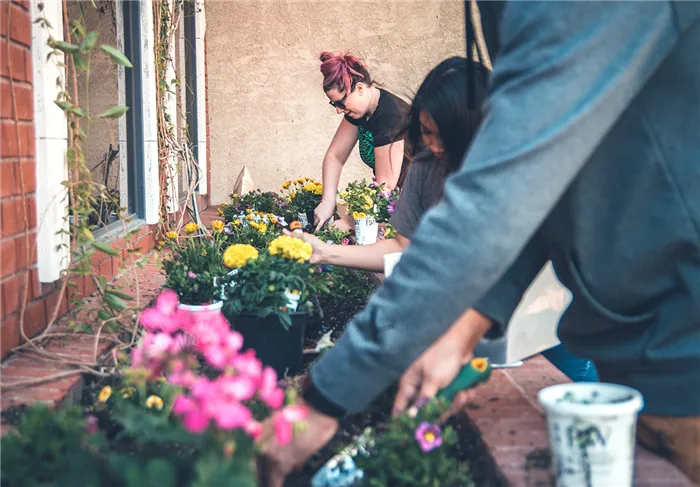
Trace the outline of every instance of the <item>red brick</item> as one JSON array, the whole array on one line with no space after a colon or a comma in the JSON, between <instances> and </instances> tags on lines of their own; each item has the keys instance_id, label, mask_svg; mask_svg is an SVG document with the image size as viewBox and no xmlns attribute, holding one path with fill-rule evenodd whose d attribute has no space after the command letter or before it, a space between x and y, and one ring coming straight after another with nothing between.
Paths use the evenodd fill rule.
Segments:
<instances>
[{"instance_id":1,"label":"red brick","mask_svg":"<svg viewBox=\"0 0 700 487\"><path fill-rule=\"evenodd\" d=\"M84 296L86 297L92 295L96 290L96 286L94 282L94 281L90 275L86 275L88 276L85 276L85 283L84 292L85 292Z\"/></svg>"},{"instance_id":2,"label":"red brick","mask_svg":"<svg viewBox=\"0 0 700 487\"><path fill-rule=\"evenodd\" d=\"M9 58L8 55L8 45L7 41L3 39L0 43L0 74L9 78L11 69L13 79L17 81L24 81L26 74L26 49L22 47L12 43L9 44Z\"/></svg>"},{"instance_id":3,"label":"red brick","mask_svg":"<svg viewBox=\"0 0 700 487\"><path fill-rule=\"evenodd\" d=\"M31 302L26 309L24 319L24 329L26 336L33 337L35 336L46 328L46 313L45 300L41 299Z\"/></svg>"},{"instance_id":4,"label":"red brick","mask_svg":"<svg viewBox=\"0 0 700 487\"><path fill-rule=\"evenodd\" d=\"M17 180L17 185L20 189L24 184L24 190L25 194L34 193L36 190L37 175L36 174L36 164L34 159L24 159L16 165L15 173Z\"/></svg>"},{"instance_id":5,"label":"red brick","mask_svg":"<svg viewBox=\"0 0 700 487\"><path fill-rule=\"evenodd\" d=\"M15 174L15 163L12 161L2 161L0 164L0 198L5 198L5 197L17 194L18 190Z\"/></svg>"},{"instance_id":6,"label":"red brick","mask_svg":"<svg viewBox=\"0 0 700 487\"><path fill-rule=\"evenodd\" d=\"M5 277L15 273L18 269L17 250L16 243L17 243L16 239L3 240L0 246L0 272L2 277Z\"/></svg>"},{"instance_id":7,"label":"red brick","mask_svg":"<svg viewBox=\"0 0 700 487\"><path fill-rule=\"evenodd\" d=\"M7 16L8 2L0 2L0 34L5 37L7 36ZM4 56L6 52L2 51L2 56Z\"/></svg>"},{"instance_id":8,"label":"red brick","mask_svg":"<svg viewBox=\"0 0 700 487\"><path fill-rule=\"evenodd\" d=\"M31 18L28 12L16 5L13 5L10 12L11 16L10 21L10 38L15 41L28 47L31 47Z\"/></svg>"},{"instance_id":9,"label":"red brick","mask_svg":"<svg viewBox=\"0 0 700 487\"><path fill-rule=\"evenodd\" d=\"M14 122L10 120L3 120L0 124L0 136L3 143L0 149L0 156L5 157L34 156L34 148L35 144L33 123L24 122L20 122L18 127L19 137L19 146L18 144L17 133Z\"/></svg>"},{"instance_id":10,"label":"red brick","mask_svg":"<svg viewBox=\"0 0 700 487\"><path fill-rule=\"evenodd\" d=\"M21 196L12 199L8 199L0 202L0 216L2 219L1 226L2 237L8 237L17 234L25 230L24 207ZM36 227L36 208L34 196L32 195L26 197L27 222L30 230Z\"/></svg>"},{"instance_id":11,"label":"red brick","mask_svg":"<svg viewBox=\"0 0 700 487\"><path fill-rule=\"evenodd\" d=\"M46 297L47 323L51 318L57 305L58 307L57 319L61 317L67 313L68 309L67 305L66 292L60 293L60 289L58 289L49 294Z\"/></svg>"},{"instance_id":12,"label":"red brick","mask_svg":"<svg viewBox=\"0 0 700 487\"><path fill-rule=\"evenodd\" d=\"M10 317L3 318L0 327L0 353L2 358L5 358L8 353L14 348L19 345L20 338L17 314Z\"/></svg>"},{"instance_id":13,"label":"red brick","mask_svg":"<svg viewBox=\"0 0 700 487\"><path fill-rule=\"evenodd\" d=\"M4 280L0 286L2 290L3 308L4 306L3 315L7 315L12 313L19 309L23 277L18 274Z\"/></svg>"},{"instance_id":14,"label":"red brick","mask_svg":"<svg viewBox=\"0 0 700 487\"><path fill-rule=\"evenodd\" d=\"M29 299L32 300L39 298L41 295L41 284L39 280L38 270L39 269L35 266L30 269L29 273L30 297Z\"/></svg>"},{"instance_id":15,"label":"red brick","mask_svg":"<svg viewBox=\"0 0 700 487\"><path fill-rule=\"evenodd\" d=\"M111 280L114 274L112 264L112 258L107 258L101 263L99 267L99 271L100 275L104 277L107 281Z\"/></svg>"},{"instance_id":16,"label":"red brick","mask_svg":"<svg viewBox=\"0 0 700 487\"><path fill-rule=\"evenodd\" d=\"M0 92L1 96L0 100L1 106L0 114L2 118L14 118L13 106L16 105L17 109L17 116L19 120L32 121L34 117L33 114L33 93L31 85L24 83L14 82L14 90L15 100L13 104L12 89L12 85L9 80L3 79L0 82Z\"/></svg>"},{"instance_id":17,"label":"red brick","mask_svg":"<svg viewBox=\"0 0 700 487\"><path fill-rule=\"evenodd\" d=\"M33 65L32 54L30 50L25 51L25 81L33 86Z\"/></svg>"},{"instance_id":18,"label":"red brick","mask_svg":"<svg viewBox=\"0 0 700 487\"><path fill-rule=\"evenodd\" d=\"M30 232L27 239L23 236L17 238L17 256L19 269L25 269L34 265L37 263L37 251L36 232ZM30 259L26 259L29 254ZM40 294L38 291L36 295Z\"/></svg>"}]
</instances>

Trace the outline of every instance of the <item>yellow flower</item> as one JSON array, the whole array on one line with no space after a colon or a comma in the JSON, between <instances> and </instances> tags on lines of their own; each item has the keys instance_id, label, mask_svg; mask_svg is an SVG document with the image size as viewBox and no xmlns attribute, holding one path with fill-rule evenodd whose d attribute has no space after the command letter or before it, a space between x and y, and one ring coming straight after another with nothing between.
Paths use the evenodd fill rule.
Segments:
<instances>
[{"instance_id":1,"label":"yellow flower","mask_svg":"<svg viewBox=\"0 0 700 487\"><path fill-rule=\"evenodd\" d=\"M161 397L154 395L150 395L147 399L145 403L146 407L151 409L154 408L158 410L162 410L164 404L162 398L159 398Z\"/></svg>"},{"instance_id":2,"label":"yellow flower","mask_svg":"<svg viewBox=\"0 0 700 487\"><path fill-rule=\"evenodd\" d=\"M189 235L190 235L194 233L198 230L199 227L197 223L191 222L184 226L185 233Z\"/></svg>"},{"instance_id":3,"label":"yellow flower","mask_svg":"<svg viewBox=\"0 0 700 487\"><path fill-rule=\"evenodd\" d=\"M223 221L219 220L215 220L211 222L212 230L215 233L220 233L223 231L225 224Z\"/></svg>"},{"instance_id":4,"label":"yellow flower","mask_svg":"<svg viewBox=\"0 0 700 487\"><path fill-rule=\"evenodd\" d=\"M253 214L247 214L245 218L249 221L253 221L255 217Z\"/></svg>"},{"instance_id":5,"label":"yellow flower","mask_svg":"<svg viewBox=\"0 0 700 487\"><path fill-rule=\"evenodd\" d=\"M367 204L373 204L373 200L367 195L364 195L364 199Z\"/></svg>"},{"instance_id":6,"label":"yellow flower","mask_svg":"<svg viewBox=\"0 0 700 487\"><path fill-rule=\"evenodd\" d=\"M224 213L222 209L220 208L218 208L217 211L219 215L219 216L223 217L224 215Z\"/></svg>"},{"instance_id":7,"label":"yellow flower","mask_svg":"<svg viewBox=\"0 0 700 487\"><path fill-rule=\"evenodd\" d=\"M235 226L239 226L241 225L241 221L239 220L234 220L233 225Z\"/></svg>"},{"instance_id":8,"label":"yellow flower","mask_svg":"<svg viewBox=\"0 0 700 487\"><path fill-rule=\"evenodd\" d=\"M166 238L173 240L176 240L178 237L178 233L174 231L168 231L166 234Z\"/></svg>"},{"instance_id":9,"label":"yellow flower","mask_svg":"<svg viewBox=\"0 0 700 487\"><path fill-rule=\"evenodd\" d=\"M365 204L364 206L363 204L363 209L366 210L370 210L372 207L372 205L370 204Z\"/></svg>"},{"instance_id":10,"label":"yellow flower","mask_svg":"<svg viewBox=\"0 0 700 487\"><path fill-rule=\"evenodd\" d=\"M236 444L234 440L228 440L224 445L223 454L225 458L230 458L235 453L236 449Z\"/></svg>"},{"instance_id":11,"label":"yellow flower","mask_svg":"<svg viewBox=\"0 0 700 487\"><path fill-rule=\"evenodd\" d=\"M236 269L245 266L250 259L254 260L258 258L259 254L257 250L252 246L248 244L233 244L226 249L223 256L224 265L229 268Z\"/></svg>"},{"instance_id":12,"label":"yellow flower","mask_svg":"<svg viewBox=\"0 0 700 487\"><path fill-rule=\"evenodd\" d=\"M305 181L303 178L300 178L296 180L297 185L298 184L302 184L303 185Z\"/></svg>"},{"instance_id":13,"label":"yellow flower","mask_svg":"<svg viewBox=\"0 0 700 487\"><path fill-rule=\"evenodd\" d=\"M264 233L266 232L268 228L266 224L262 223L260 223L257 228L257 229L260 233Z\"/></svg>"},{"instance_id":14,"label":"yellow flower","mask_svg":"<svg viewBox=\"0 0 700 487\"><path fill-rule=\"evenodd\" d=\"M305 179L304 177L305 181L313 181L313 178L309 177L305 177Z\"/></svg>"},{"instance_id":15,"label":"yellow flower","mask_svg":"<svg viewBox=\"0 0 700 487\"><path fill-rule=\"evenodd\" d=\"M247 208L245 212L248 214L252 213L253 210L249 208L248 210Z\"/></svg>"},{"instance_id":16,"label":"yellow flower","mask_svg":"<svg viewBox=\"0 0 700 487\"><path fill-rule=\"evenodd\" d=\"M368 216L365 214L366 213L354 211L356 212L353 212L353 218L356 219L366 218Z\"/></svg>"},{"instance_id":17,"label":"yellow flower","mask_svg":"<svg viewBox=\"0 0 700 487\"><path fill-rule=\"evenodd\" d=\"M272 216L271 218L270 216L270 221L272 224L276 224L278 223L278 219L276 217Z\"/></svg>"},{"instance_id":18,"label":"yellow flower","mask_svg":"<svg viewBox=\"0 0 700 487\"><path fill-rule=\"evenodd\" d=\"M131 387L124 388L120 391L122 398L127 399L131 397L135 392L135 388L130 386Z\"/></svg>"},{"instance_id":19,"label":"yellow flower","mask_svg":"<svg viewBox=\"0 0 700 487\"><path fill-rule=\"evenodd\" d=\"M201 255L203 256L207 256L207 251L205 250L204 249Z\"/></svg>"},{"instance_id":20,"label":"yellow flower","mask_svg":"<svg viewBox=\"0 0 700 487\"><path fill-rule=\"evenodd\" d=\"M296 193L291 193L290 195L290 199L294 199L296 195Z\"/></svg>"},{"instance_id":21,"label":"yellow flower","mask_svg":"<svg viewBox=\"0 0 700 487\"><path fill-rule=\"evenodd\" d=\"M284 235L281 235L273 240L269 245L268 249L271 255L279 255L284 258L294 260L298 260L301 262L308 261L312 255L313 249L311 244L307 243L300 239Z\"/></svg>"},{"instance_id":22,"label":"yellow flower","mask_svg":"<svg viewBox=\"0 0 700 487\"><path fill-rule=\"evenodd\" d=\"M285 181L282 186L282 189L288 189L291 185L291 181Z\"/></svg>"},{"instance_id":23,"label":"yellow flower","mask_svg":"<svg viewBox=\"0 0 700 487\"><path fill-rule=\"evenodd\" d=\"M291 291L291 294L295 295L299 295L300 293L301 292L297 289L295 289Z\"/></svg>"},{"instance_id":24,"label":"yellow flower","mask_svg":"<svg viewBox=\"0 0 700 487\"><path fill-rule=\"evenodd\" d=\"M108 401L112 394L112 388L109 386L104 386L101 390L98 396L98 401L101 403L105 403Z\"/></svg>"},{"instance_id":25,"label":"yellow flower","mask_svg":"<svg viewBox=\"0 0 700 487\"><path fill-rule=\"evenodd\" d=\"M471 366L476 370L479 372L483 372L487 369L488 365L488 359L482 358L474 358L471 362Z\"/></svg>"}]
</instances>

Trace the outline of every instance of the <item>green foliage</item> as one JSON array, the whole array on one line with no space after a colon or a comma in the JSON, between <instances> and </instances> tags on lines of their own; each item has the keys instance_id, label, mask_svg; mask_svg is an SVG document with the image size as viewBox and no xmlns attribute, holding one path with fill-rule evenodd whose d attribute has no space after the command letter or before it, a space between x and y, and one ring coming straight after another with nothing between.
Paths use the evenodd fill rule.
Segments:
<instances>
[{"instance_id":1,"label":"green foliage","mask_svg":"<svg viewBox=\"0 0 700 487\"><path fill-rule=\"evenodd\" d=\"M326 225L324 228L315 234L319 239L326 243L330 242L337 245L343 244L344 241L347 245L350 233L351 232L343 230L331 225Z\"/></svg>"},{"instance_id":2,"label":"green foliage","mask_svg":"<svg viewBox=\"0 0 700 487\"><path fill-rule=\"evenodd\" d=\"M243 213L247 210L269 213L280 216L287 211L286 204L277 193L271 192L265 192L257 189L243 195L233 194L229 195L232 203L221 205L222 216L226 222L232 222L235 217Z\"/></svg>"},{"instance_id":3,"label":"green foliage","mask_svg":"<svg viewBox=\"0 0 700 487\"><path fill-rule=\"evenodd\" d=\"M252 212L243 216L234 216L232 222L228 223L224 233L228 244L249 244L259 250L263 250L267 248L270 242L281 234L281 227L277 218L272 214L257 214Z\"/></svg>"},{"instance_id":4,"label":"green foliage","mask_svg":"<svg viewBox=\"0 0 700 487\"><path fill-rule=\"evenodd\" d=\"M298 214L313 210L319 205L322 199L323 191L322 184L309 177L305 177L292 181L287 181L283 184L282 191L282 196L288 203L292 219L296 219Z\"/></svg>"},{"instance_id":5,"label":"green foliage","mask_svg":"<svg viewBox=\"0 0 700 487\"><path fill-rule=\"evenodd\" d=\"M457 432L450 426L441 425L442 445L428 452L422 450L416 438L416 431L421 423L440 424L440 419L447 410L449 404L434 399L419 410L417 416L412 418L406 413L392 420L381 434L370 438L369 456L357 455L355 459L357 466L364 471L364 480L362 485L370 487L391 487L399 485L403 487L462 487L472 485L467 463L456 460L454 453L458 440Z\"/></svg>"},{"instance_id":6,"label":"green foliage","mask_svg":"<svg viewBox=\"0 0 700 487\"><path fill-rule=\"evenodd\" d=\"M313 271L307 262L301 262L272 255L263 255L237 270L235 274L226 278L225 291L226 297L222 312L231 322L234 317L243 313L254 313L262 318L275 314L279 319L281 324L286 328L291 327L291 314L294 308L290 294L299 295L297 312L308 311L313 309L312 296L316 291L313 285Z\"/></svg>"},{"instance_id":7,"label":"green foliage","mask_svg":"<svg viewBox=\"0 0 700 487\"><path fill-rule=\"evenodd\" d=\"M375 289L375 286L370 283L369 278L369 273L367 272L344 267L334 266L330 272L324 272L324 278L328 281L327 285L328 291L334 298L346 300L366 301Z\"/></svg>"},{"instance_id":8,"label":"green foliage","mask_svg":"<svg viewBox=\"0 0 700 487\"><path fill-rule=\"evenodd\" d=\"M226 275L227 271L222 262L222 254L223 238L218 236L214 239L193 236L180 238L186 241L181 244L174 240L168 240L173 252L171 257L164 259L162 263L166 276L165 288L171 289L178 293L180 300L183 304L196 305L211 303L220 299L221 293L221 279Z\"/></svg>"}]
</instances>

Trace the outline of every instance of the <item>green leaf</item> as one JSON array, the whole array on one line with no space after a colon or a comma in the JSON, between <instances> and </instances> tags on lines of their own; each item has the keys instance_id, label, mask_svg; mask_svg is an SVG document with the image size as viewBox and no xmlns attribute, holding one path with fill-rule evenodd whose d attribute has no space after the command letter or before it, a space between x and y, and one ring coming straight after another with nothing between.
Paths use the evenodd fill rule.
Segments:
<instances>
[{"instance_id":1,"label":"green leaf","mask_svg":"<svg viewBox=\"0 0 700 487\"><path fill-rule=\"evenodd\" d=\"M129 68L133 68L133 65L125 55L117 49L113 47L108 45L103 44L99 46L101 50L109 55L116 64L122 65Z\"/></svg>"},{"instance_id":2,"label":"green leaf","mask_svg":"<svg viewBox=\"0 0 700 487\"><path fill-rule=\"evenodd\" d=\"M64 52L65 53L72 53L70 54L78 53L80 49L80 47L74 44L68 43L64 41L56 41L54 47Z\"/></svg>"},{"instance_id":3,"label":"green leaf","mask_svg":"<svg viewBox=\"0 0 700 487\"><path fill-rule=\"evenodd\" d=\"M87 52L93 49L97 41L99 34L99 29L91 32L86 36L81 44L80 49L83 52Z\"/></svg>"},{"instance_id":4,"label":"green leaf","mask_svg":"<svg viewBox=\"0 0 700 487\"><path fill-rule=\"evenodd\" d=\"M105 294L103 297L103 301L111 308L118 311L121 311L129 308L129 306L121 299L111 294Z\"/></svg>"},{"instance_id":5,"label":"green leaf","mask_svg":"<svg viewBox=\"0 0 700 487\"><path fill-rule=\"evenodd\" d=\"M97 250L111 256L117 256L120 254L115 250L110 246L110 245L103 242L96 241L92 241L92 246Z\"/></svg>"},{"instance_id":6,"label":"green leaf","mask_svg":"<svg viewBox=\"0 0 700 487\"><path fill-rule=\"evenodd\" d=\"M71 110L74 114L80 117L83 117L83 119L86 115L85 111L81 108L77 107Z\"/></svg>"},{"instance_id":7,"label":"green leaf","mask_svg":"<svg viewBox=\"0 0 700 487\"><path fill-rule=\"evenodd\" d=\"M105 291L105 294L111 294L124 300L133 300L133 297L127 294L118 291L112 290L109 290Z\"/></svg>"},{"instance_id":8,"label":"green leaf","mask_svg":"<svg viewBox=\"0 0 700 487\"><path fill-rule=\"evenodd\" d=\"M111 318L112 316L111 314L104 310L99 310L98 312L98 316L101 320L105 321Z\"/></svg>"},{"instance_id":9,"label":"green leaf","mask_svg":"<svg viewBox=\"0 0 700 487\"><path fill-rule=\"evenodd\" d=\"M99 118L118 118L125 114L129 110L129 106L115 106L110 108L101 114L100 113Z\"/></svg>"},{"instance_id":10,"label":"green leaf","mask_svg":"<svg viewBox=\"0 0 700 487\"><path fill-rule=\"evenodd\" d=\"M73 55L73 59L75 66L76 69L84 72L88 70L88 64L84 57L77 53Z\"/></svg>"},{"instance_id":11,"label":"green leaf","mask_svg":"<svg viewBox=\"0 0 700 487\"><path fill-rule=\"evenodd\" d=\"M72 103L65 101L54 101L55 104L64 111L68 111L72 110L74 105Z\"/></svg>"}]
</instances>

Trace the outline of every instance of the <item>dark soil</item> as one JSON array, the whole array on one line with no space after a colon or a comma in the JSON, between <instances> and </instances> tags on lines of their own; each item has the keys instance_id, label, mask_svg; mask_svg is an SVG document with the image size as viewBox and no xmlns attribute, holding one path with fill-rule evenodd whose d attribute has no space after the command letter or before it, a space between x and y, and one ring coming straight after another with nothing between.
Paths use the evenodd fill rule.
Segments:
<instances>
[{"instance_id":1,"label":"dark soil","mask_svg":"<svg viewBox=\"0 0 700 487\"><path fill-rule=\"evenodd\" d=\"M18 426L21 422L23 416L28 408L28 405L13 405L8 407L2 411L1 416L1 424L5 424L13 426Z\"/></svg>"}]
</instances>

